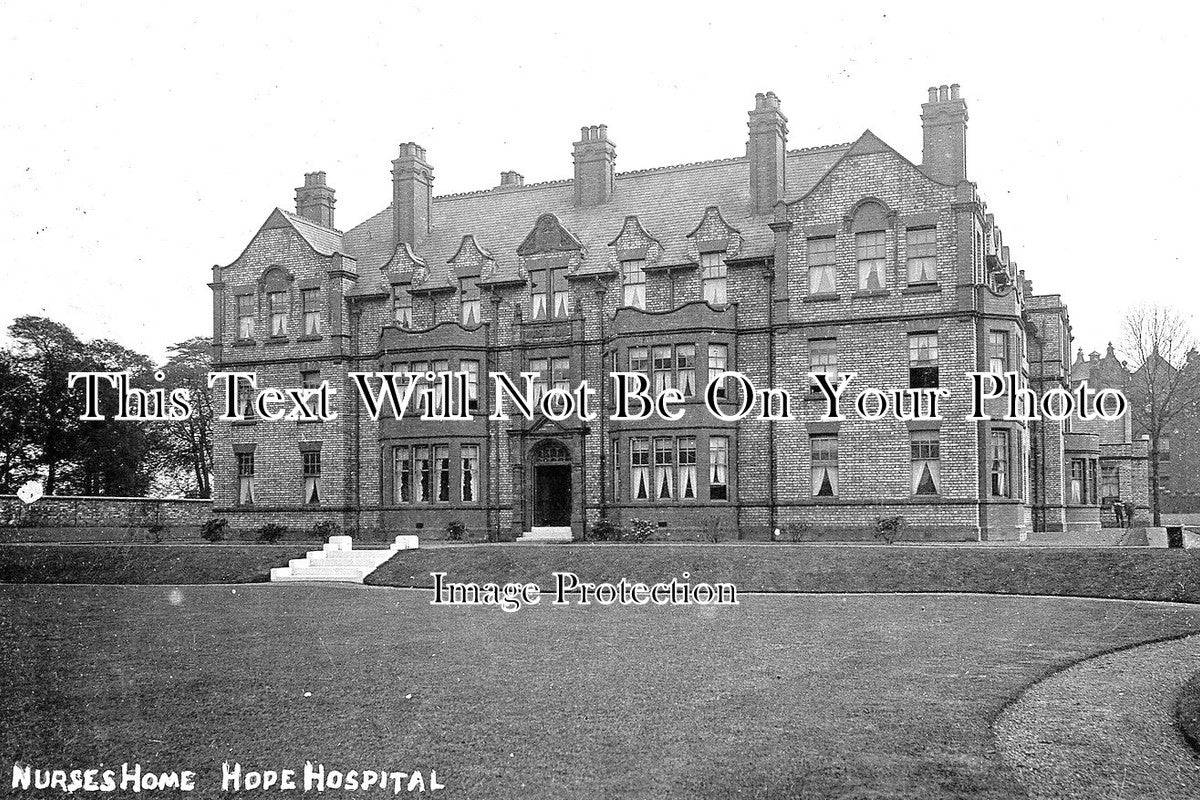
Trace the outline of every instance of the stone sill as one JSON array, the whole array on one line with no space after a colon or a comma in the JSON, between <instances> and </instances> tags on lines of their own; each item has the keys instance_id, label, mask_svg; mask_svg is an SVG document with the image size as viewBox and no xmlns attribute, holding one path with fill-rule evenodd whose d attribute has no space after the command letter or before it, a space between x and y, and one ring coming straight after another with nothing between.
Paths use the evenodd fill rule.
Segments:
<instances>
[{"instance_id":1,"label":"stone sill","mask_svg":"<svg viewBox=\"0 0 1200 800\"><path fill-rule=\"evenodd\" d=\"M808 295L803 298L802 302L808 303L831 302L836 302L842 299L840 294L817 294L815 295Z\"/></svg>"}]
</instances>

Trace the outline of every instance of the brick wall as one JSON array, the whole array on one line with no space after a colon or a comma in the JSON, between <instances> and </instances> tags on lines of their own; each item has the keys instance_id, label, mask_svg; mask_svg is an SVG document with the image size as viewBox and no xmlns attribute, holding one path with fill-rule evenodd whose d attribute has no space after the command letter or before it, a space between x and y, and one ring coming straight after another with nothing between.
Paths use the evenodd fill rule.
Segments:
<instances>
[{"instance_id":1,"label":"brick wall","mask_svg":"<svg viewBox=\"0 0 1200 800\"><path fill-rule=\"evenodd\" d=\"M164 526L162 537L172 539L198 537L200 526L212 515L212 500L56 496L48 496L28 505L13 495L0 495L0 538L6 541L105 540L123 541L146 534L151 526Z\"/></svg>"}]
</instances>

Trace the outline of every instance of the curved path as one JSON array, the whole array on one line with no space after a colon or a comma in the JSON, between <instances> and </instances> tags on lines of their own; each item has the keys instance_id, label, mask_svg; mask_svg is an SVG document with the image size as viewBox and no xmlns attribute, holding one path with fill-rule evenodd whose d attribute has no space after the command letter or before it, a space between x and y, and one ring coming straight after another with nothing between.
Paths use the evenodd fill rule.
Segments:
<instances>
[{"instance_id":1,"label":"curved path","mask_svg":"<svg viewBox=\"0 0 1200 800\"><path fill-rule=\"evenodd\" d=\"M1102 798L1117 800L1132 798L1200 798L1200 760L1184 739L1175 721L1175 704L1184 681L1200 669L1200 635L1127 649L1083 661L1031 686L1000 717L995 726L1000 751L1032 798Z\"/></svg>"}]
</instances>

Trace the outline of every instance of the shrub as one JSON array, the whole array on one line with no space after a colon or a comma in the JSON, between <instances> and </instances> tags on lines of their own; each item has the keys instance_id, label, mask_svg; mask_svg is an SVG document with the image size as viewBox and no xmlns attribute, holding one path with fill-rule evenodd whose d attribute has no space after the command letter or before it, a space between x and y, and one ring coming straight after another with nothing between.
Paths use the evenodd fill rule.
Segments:
<instances>
[{"instance_id":1,"label":"shrub","mask_svg":"<svg viewBox=\"0 0 1200 800\"><path fill-rule=\"evenodd\" d=\"M452 519L447 525L447 536L449 540L456 541L460 541L464 538L466 530L465 524L459 519Z\"/></svg>"},{"instance_id":2,"label":"shrub","mask_svg":"<svg viewBox=\"0 0 1200 800\"><path fill-rule=\"evenodd\" d=\"M151 542L156 543L161 543L164 539L164 534L166 530L166 526L156 523L147 527L147 531Z\"/></svg>"},{"instance_id":3,"label":"shrub","mask_svg":"<svg viewBox=\"0 0 1200 800\"><path fill-rule=\"evenodd\" d=\"M806 541L809 537L812 525L808 522L802 521L787 523L785 527L786 536L793 542L799 542Z\"/></svg>"},{"instance_id":4,"label":"shrub","mask_svg":"<svg viewBox=\"0 0 1200 800\"><path fill-rule=\"evenodd\" d=\"M593 525L588 528L585 536L585 540L590 541L619 541L622 537L622 530L610 520L606 518L602 518Z\"/></svg>"},{"instance_id":5,"label":"shrub","mask_svg":"<svg viewBox=\"0 0 1200 800\"><path fill-rule=\"evenodd\" d=\"M716 517L709 517L705 523L705 533L707 541L718 543L721 539L721 527L720 523Z\"/></svg>"},{"instance_id":6,"label":"shrub","mask_svg":"<svg viewBox=\"0 0 1200 800\"><path fill-rule=\"evenodd\" d=\"M211 518L202 523L200 532L203 539L210 542L219 542L226 538L228 530L228 521L224 518Z\"/></svg>"},{"instance_id":7,"label":"shrub","mask_svg":"<svg viewBox=\"0 0 1200 800\"><path fill-rule=\"evenodd\" d=\"M656 526L653 521L635 518L630 521L629 529L621 536L621 541L643 542L649 539L656 531Z\"/></svg>"},{"instance_id":8,"label":"shrub","mask_svg":"<svg viewBox=\"0 0 1200 800\"><path fill-rule=\"evenodd\" d=\"M287 532L287 527L277 523L268 523L257 529L257 541L265 543L273 543L279 541Z\"/></svg>"},{"instance_id":9,"label":"shrub","mask_svg":"<svg viewBox=\"0 0 1200 800\"><path fill-rule=\"evenodd\" d=\"M334 535L338 535L340 531L340 527L337 523L330 521L321 521L314 524L312 528L312 534L315 538L322 539L327 539Z\"/></svg>"},{"instance_id":10,"label":"shrub","mask_svg":"<svg viewBox=\"0 0 1200 800\"><path fill-rule=\"evenodd\" d=\"M905 519L901 516L879 517L875 522L875 536L889 544L893 543L899 536L905 524Z\"/></svg>"}]
</instances>

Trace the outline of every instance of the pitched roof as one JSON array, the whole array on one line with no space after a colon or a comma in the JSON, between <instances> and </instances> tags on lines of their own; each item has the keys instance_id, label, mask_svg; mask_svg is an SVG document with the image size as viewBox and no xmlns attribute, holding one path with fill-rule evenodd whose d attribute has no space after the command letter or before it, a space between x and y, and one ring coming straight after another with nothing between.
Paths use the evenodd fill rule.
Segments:
<instances>
[{"instance_id":1,"label":"pitched roof","mask_svg":"<svg viewBox=\"0 0 1200 800\"><path fill-rule=\"evenodd\" d=\"M742 254L765 254L771 251L773 236L768 226L774 215L751 214L749 162L745 156L704 162L618 173L613 198L600 206L577 207L572 180L566 180L435 197L433 211L434 231L413 249L430 265L429 283L443 284L452 276L448 261L457 252L463 237L471 234L479 246L495 257L498 280L518 276L518 249L543 213L553 213L569 233L578 239L590 254L585 264L607 263L609 245L623 228L627 216L636 216L644 231L663 245L662 264L676 264L685 261L688 234L695 229L709 206L717 206L726 222L744 236ZM393 254L392 209L388 207L343 234L344 251L357 259L360 278L354 294L382 291L380 269ZM788 151L786 198L805 194L847 151L849 143Z\"/></svg>"},{"instance_id":2,"label":"pitched roof","mask_svg":"<svg viewBox=\"0 0 1200 800\"><path fill-rule=\"evenodd\" d=\"M336 229L328 228L292 213L277 208L276 211L280 213L292 226L318 253L327 256L337 252L343 252L342 233Z\"/></svg>"}]
</instances>

